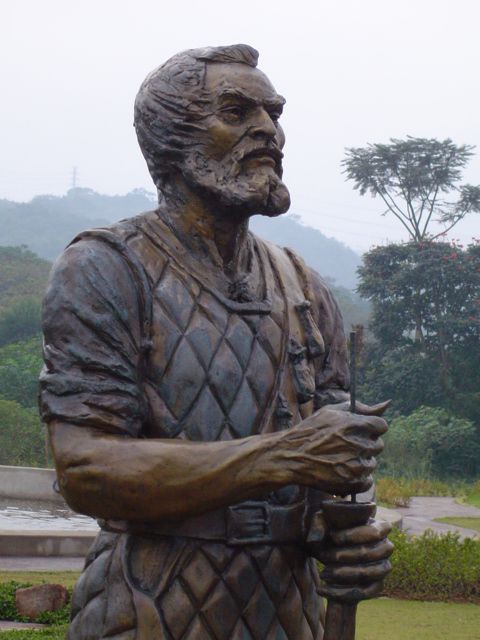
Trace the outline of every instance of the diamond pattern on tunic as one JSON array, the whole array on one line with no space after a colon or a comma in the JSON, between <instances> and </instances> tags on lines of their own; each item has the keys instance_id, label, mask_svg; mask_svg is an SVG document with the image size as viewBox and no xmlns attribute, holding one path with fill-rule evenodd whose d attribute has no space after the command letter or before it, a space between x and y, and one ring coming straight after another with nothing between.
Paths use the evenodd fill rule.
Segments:
<instances>
[{"instance_id":1,"label":"diamond pattern on tunic","mask_svg":"<svg viewBox=\"0 0 480 640\"><path fill-rule=\"evenodd\" d=\"M241 367L245 369L250 358L254 339L254 334L251 329L245 321L237 316L233 315L225 335L225 338L236 356Z\"/></svg>"},{"instance_id":2,"label":"diamond pattern on tunic","mask_svg":"<svg viewBox=\"0 0 480 640\"><path fill-rule=\"evenodd\" d=\"M163 316L159 328L162 351L170 360L161 375L150 383L171 414L169 431L192 440L213 441L244 437L258 432L262 418L270 407L277 371L281 365L283 309L283 301L275 296L271 315L233 313L219 302L213 294L187 285L177 273L166 268L154 295L154 318ZM311 562L297 548L267 546L228 547L224 544L185 540L185 548L176 555L176 571L162 590L153 597L172 640L320 640L322 633L320 622L321 603L312 576ZM182 311L175 311L181 302Z\"/></svg>"},{"instance_id":3,"label":"diamond pattern on tunic","mask_svg":"<svg viewBox=\"0 0 480 640\"><path fill-rule=\"evenodd\" d=\"M263 546L228 549L225 545L187 541L183 556L185 560L172 581L156 599L157 606L174 640L189 638L197 640L229 640L233 638L245 640L320 640L322 633L320 621L321 606L312 575L312 561L305 558L299 549Z\"/></svg>"},{"instance_id":4,"label":"diamond pattern on tunic","mask_svg":"<svg viewBox=\"0 0 480 640\"><path fill-rule=\"evenodd\" d=\"M225 414L209 388L205 387L200 394L193 408L190 412L183 426L186 436L190 439L196 441L217 441L225 424Z\"/></svg>"},{"instance_id":5,"label":"diamond pattern on tunic","mask_svg":"<svg viewBox=\"0 0 480 640\"><path fill-rule=\"evenodd\" d=\"M198 285L195 284L193 280L189 280L189 287L187 287L177 273L171 268L166 268L156 287L156 298L161 300L163 306L171 318L174 319L181 331L184 332L189 322L191 315L191 310L196 297L195 292L191 293L189 289L198 289Z\"/></svg>"},{"instance_id":6,"label":"diamond pattern on tunic","mask_svg":"<svg viewBox=\"0 0 480 640\"><path fill-rule=\"evenodd\" d=\"M227 415L238 393L242 380L242 376L243 372L238 360L226 341L224 340L217 351L208 372L208 383L210 388Z\"/></svg>"},{"instance_id":7,"label":"diamond pattern on tunic","mask_svg":"<svg viewBox=\"0 0 480 640\"><path fill-rule=\"evenodd\" d=\"M169 415L165 416L169 433L195 440L218 440L249 436L257 432L262 418L269 407L282 352L282 333L277 322L267 315L241 315L226 308L210 293L200 289L196 283L187 285L176 271L168 266L157 284L154 297L154 317L159 319L158 342L152 355L154 380L150 381L156 389L161 405L163 401ZM162 372L160 360L167 360L167 364Z\"/></svg>"},{"instance_id":8,"label":"diamond pattern on tunic","mask_svg":"<svg viewBox=\"0 0 480 640\"><path fill-rule=\"evenodd\" d=\"M160 380L171 359L182 337L182 333L178 327L169 317L165 310L159 308L156 312L152 334L153 336L150 363L152 370L152 375Z\"/></svg>"},{"instance_id":9,"label":"diamond pattern on tunic","mask_svg":"<svg viewBox=\"0 0 480 640\"><path fill-rule=\"evenodd\" d=\"M239 617L240 613L235 599L223 581L219 579L213 591L201 607L201 614L213 631L216 638L229 638L232 631Z\"/></svg>"},{"instance_id":10,"label":"diamond pattern on tunic","mask_svg":"<svg viewBox=\"0 0 480 640\"><path fill-rule=\"evenodd\" d=\"M184 632L196 614L196 609L195 602L191 600L180 580L175 580L163 597L162 600L162 608L163 618L171 635L175 638L181 638Z\"/></svg>"},{"instance_id":11,"label":"diamond pattern on tunic","mask_svg":"<svg viewBox=\"0 0 480 640\"><path fill-rule=\"evenodd\" d=\"M203 312L201 308L197 307L192 317L189 329L186 336L190 344L195 350L197 356L204 369L207 370L219 344L223 336Z\"/></svg>"},{"instance_id":12,"label":"diamond pattern on tunic","mask_svg":"<svg viewBox=\"0 0 480 640\"><path fill-rule=\"evenodd\" d=\"M186 338L182 337L173 355L168 368L163 375L160 385L160 394L170 411L179 420L188 413L193 403L198 397L203 386L204 370Z\"/></svg>"}]
</instances>

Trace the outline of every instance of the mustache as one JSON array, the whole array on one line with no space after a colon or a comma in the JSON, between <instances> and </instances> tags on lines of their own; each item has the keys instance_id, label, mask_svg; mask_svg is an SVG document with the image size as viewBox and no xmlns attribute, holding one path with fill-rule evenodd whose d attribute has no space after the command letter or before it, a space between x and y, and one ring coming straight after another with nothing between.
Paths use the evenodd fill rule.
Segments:
<instances>
[{"instance_id":1,"label":"mustache","mask_svg":"<svg viewBox=\"0 0 480 640\"><path fill-rule=\"evenodd\" d=\"M268 143L263 142L255 145L252 145L245 149L239 150L240 151L238 159L240 161L246 158L268 156L272 158L277 164L281 164L284 154L274 142Z\"/></svg>"},{"instance_id":2,"label":"mustache","mask_svg":"<svg viewBox=\"0 0 480 640\"><path fill-rule=\"evenodd\" d=\"M272 158L275 164L275 168L274 170L279 179L281 179L283 175L283 171L282 160L284 155L280 148L272 141L270 142L260 141L255 144L250 144L244 148L237 149L235 155L235 163L238 171L240 171L240 167L243 160L247 160L252 158L266 156Z\"/></svg>"}]
</instances>

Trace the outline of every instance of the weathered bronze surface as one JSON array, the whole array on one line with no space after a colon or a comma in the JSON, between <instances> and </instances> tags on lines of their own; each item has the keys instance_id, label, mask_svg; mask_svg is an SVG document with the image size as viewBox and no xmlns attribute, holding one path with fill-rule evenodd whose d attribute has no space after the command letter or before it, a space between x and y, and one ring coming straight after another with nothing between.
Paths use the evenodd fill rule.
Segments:
<instances>
[{"instance_id":1,"label":"weathered bronze surface","mask_svg":"<svg viewBox=\"0 0 480 640\"><path fill-rule=\"evenodd\" d=\"M41 410L48 425L62 494L76 511L97 517L102 527L74 591L70 640L322 639L325 614L321 594L340 601L374 596L380 591L392 546L386 541L387 525L376 522L344 529L326 528L321 502L332 494L343 495L368 489L386 425L380 416L386 405L368 407L357 402L356 413L349 412L346 346L339 311L325 283L294 254L257 238L247 230L250 215L278 216L289 208L289 193L282 180L283 131L278 121L285 101L256 67L258 53L249 46L196 49L176 55L146 78L135 101L135 125L139 142L159 194L159 208L107 228L84 232L71 243L53 269L44 307L45 365L41 377ZM314 558L320 558L326 566L320 581Z\"/></svg>"}]
</instances>

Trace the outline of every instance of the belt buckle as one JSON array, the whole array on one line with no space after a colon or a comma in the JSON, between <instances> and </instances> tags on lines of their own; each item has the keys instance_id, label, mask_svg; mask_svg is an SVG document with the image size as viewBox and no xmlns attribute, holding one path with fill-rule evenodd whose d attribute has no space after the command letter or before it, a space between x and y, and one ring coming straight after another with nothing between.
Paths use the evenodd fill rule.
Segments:
<instances>
[{"instance_id":1,"label":"belt buckle","mask_svg":"<svg viewBox=\"0 0 480 640\"><path fill-rule=\"evenodd\" d=\"M228 507L226 511L226 530L227 544L234 546L239 545L256 544L267 543L270 539L270 515L266 504L252 503L245 502L241 504Z\"/></svg>"}]
</instances>

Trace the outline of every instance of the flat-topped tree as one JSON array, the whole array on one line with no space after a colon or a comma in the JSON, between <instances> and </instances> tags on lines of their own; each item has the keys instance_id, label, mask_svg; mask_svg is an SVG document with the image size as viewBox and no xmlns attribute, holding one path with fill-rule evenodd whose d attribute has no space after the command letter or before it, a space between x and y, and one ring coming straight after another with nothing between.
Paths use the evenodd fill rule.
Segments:
<instances>
[{"instance_id":1,"label":"flat-topped tree","mask_svg":"<svg viewBox=\"0 0 480 640\"><path fill-rule=\"evenodd\" d=\"M391 138L389 145L377 143L357 148L349 148L342 163L347 179L354 181L354 187L363 195L369 193L374 197L379 196L386 207L383 216L390 212L398 219L414 242L434 239L446 233L468 214L480 211L480 187L467 184L460 185L463 171L473 153L474 145L456 145L450 139L440 140L406 136L405 140ZM445 226L439 233L432 233L429 226L435 221Z\"/></svg>"}]
</instances>

